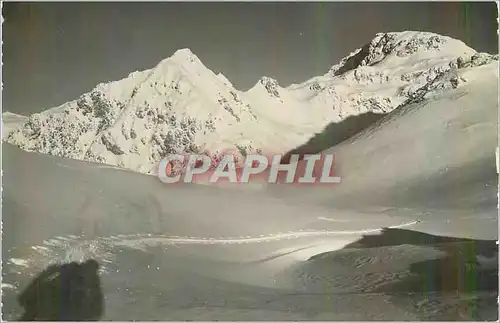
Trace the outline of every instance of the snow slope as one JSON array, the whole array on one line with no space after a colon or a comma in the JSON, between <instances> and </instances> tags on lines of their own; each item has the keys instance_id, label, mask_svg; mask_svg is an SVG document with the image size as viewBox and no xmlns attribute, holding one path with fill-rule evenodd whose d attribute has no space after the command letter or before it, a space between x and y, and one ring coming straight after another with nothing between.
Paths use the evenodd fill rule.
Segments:
<instances>
[{"instance_id":1,"label":"snow slope","mask_svg":"<svg viewBox=\"0 0 500 323\"><path fill-rule=\"evenodd\" d=\"M497 144L498 96L498 62L494 61L484 65L473 67L469 66L458 70L458 76L467 82L455 89L428 94L391 112L372 126L334 147L325 147L324 153L335 154L335 175L342 177L342 183L332 186L299 188L271 187L269 191L289 199L292 203L330 206L342 209L359 209L370 208L376 205L386 212L396 209L400 212L420 214L439 219L444 225L426 229L437 234L464 237L475 237L486 235L492 239L497 236L497 198L498 176L495 170L495 153ZM486 232L483 226L477 227L475 223L479 218L491 223L491 229ZM456 218L464 218L462 224L456 225Z\"/></svg>"},{"instance_id":2,"label":"snow slope","mask_svg":"<svg viewBox=\"0 0 500 323\"><path fill-rule=\"evenodd\" d=\"M27 117L9 112L4 112L2 116L2 138L6 138L10 133L21 127L28 121L28 117Z\"/></svg>"},{"instance_id":3,"label":"snow slope","mask_svg":"<svg viewBox=\"0 0 500 323\"><path fill-rule=\"evenodd\" d=\"M3 211L4 239L4 305L11 318L20 315L14 298L31 277L50 263L94 258L102 265L103 290L106 297L106 319L246 319L401 320L480 320L497 318L498 274L498 222L496 205L497 183L494 163L498 62L492 62L483 66L461 69L459 75L468 81L460 88L428 96L399 108L372 127L345 142L326 151L335 153L343 182L335 186L301 189L280 186L258 191L242 191L192 185L166 185L153 177L85 162L26 152L4 143ZM475 282L474 288L465 286L469 278ZM475 311L463 311L464 307L474 306Z\"/></svg>"},{"instance_id":4,"label":"snow slope","mask_svg":"<svg viewBox=\"0 0 500 323\"><path fill-rule=\"evenodd\" d=\"M421 34L396 33L373 41L367 55L355 52L321 78L325 82L344 82L342 97L355 97L361 88L394 91L393 82L411 95L397 99L405 101L376 124L339 145L323 148L336 156L336 173L342 177L340 185L301 188L278 185L255 191L242 191L194 185L165 185L155 178L124 169L21 150L8 143L3 143L3 190L2 194L3 248L2 299L6 318L15 318L21 313L15 298L32 278L49 264L93 258L102 265L102 286L106 301L105 320L424 320L498 320L498 259L497 176L495 172L495 160L498 83L498 61L493 56L476 54L442 61L444 72L433 64L437 57L434 40L419 41ZM68 104L69 113L55 110L38 115L40 127L34 129L35 120L14 133L8 140L33 150L53 131L55 155L60 156L75 150L64 152L58 140L66 140L64 127L83 123L65 123L63 128L51 128L57 121L85 117L73 113ZM269 96L279 108L295 110L296 117L280 118L275 109L267 112L252 100L265 97L259 91L273 89L268 78L245 95L256 115L264 116L273 131L294 118L300 119L303 105L283 104L280 100L313 102L302 85L277 89L281 99ZM368 67L378 68L383 65L392 73L422 68L432 79L418 84L416 75L407 85L416 84L410 91L403 81L362 85L348 79ZM121 138L118 129L128 122L145 122L133 116L134 104L123 105L122 112L105 132ZM101 143L89 141L90 150L115 161ZM312 129L317 115L309 114L308 120L289 128ZM125 86L120 83L110 83L106 91L118 97ZM193 70L188 78L180 77L191 94L203 86L191 87ZM450 39L447 56L456 57L458 43ZM104 119L87 115L87 121L97 128ZM249 129L259 129L263 124L246 121ZM143 76L141 72L133 74L129 83L133 84ZM117 152L126 145L119 141L111 148ZM165 62L167 67L179 64L174 57ZM138 158L135 165L153 165ZM40 137L26 140L32 130ZM417 54L404 56L418 46ZM219 75L216 82L228 83Z\"/></svg>"},{"instance_id":5,"label":"snow slope","mask_svg":"<svg viewBox=\"0 0 500 323\"><path fill-rule=\"evenodd\" d=\"M335 173L342 178L342 183L334 188L336 200L332 203L340 203L348 201L348 196L354 197L359 201L375 201L393 204L397 201L404 205L416 204L437 207L441 204L455 205L458 209L465 207L480 207L496 199L496 192L495 153L497 144L498 93L498 61L478 67L459 69L459 77L468 81L459 88L426 96L412 103L401 106L369 128L336 146L323 151L335 155ZM488 195L471 196L468 192L469 185L479 185L487 187L491 191ZM415 191L417 186L421 186L440 195L443 203L433 200L427 201L418 195L428 196L423 188ZM468 183L469 179L479 176L484 180L480 183ZM456 187L453 191L446 187Z\"/></svg>"},{"instance_id":6,"label":"snow slope","mask_svg":"<svg viewBox=\"0 0 500 323\"><path fill-rule=\"evenodd\" d=\"M497 258L494 250L498 224L494 213L496 203L489 203L485 212L459 212L453 204L444 205L438 210L432 209L422 201L438 201L442 197L429 189L424 197L414 196L421 205L387 208L383 201L369 200L362 182L347 182L347 193L357 193L356 207L338 208L324 203L326 199L337 201L354 197L340 191L313 191L297 206L297 196L289 195L284 199L273 197L268 190L244 192L192 185L165 185L153 177L94 164L23 151L4 143L3 212L4 237L3 298L6 316L13 319L20 314L15 298L32 277L49 264L73 260L96 259L102 266L103 291L106 298L105 319L172 320L270 319L311 320L395 320L412 319L471 320L496 319L497 280ZM450 114L450 109L464 106L433 100L423 104L394 117L386 126L403 126L421 113L431 111L439 104L443 114ZM467 172L467 186L461 187L470 205L491 193L481 172ZM461 291L464 270L476 282L473 290ZM385 126L371 132L375 144L384 138ZM477 239L471 241L432 236L418 231ZM422 178L432 173L432 168L416 168L421 174L409 174ZM462 120L473 122L483 114L464 113ZM484 77L481 90L492 90L491 81ZM456 165L477 166L466 159L455 159ZM362 147L367 133L352 141ZM484 139L479 131L470 135L471 140ZM391 195L391 189L383 181L380 189ZM404 184L411 186L413 176L406 176ZM474 306L475 311L463 311L464 306ZM471 159L483 159L485 155L471 155ZM435 177L428 177L432 186L437 184ZM454 142L453 136L443 136L450 143ZM374 155L373 169L380 160ZM441 128L426 129L436 134ZM491 104L486 104L485 112L491 110ZM403 147L394 146L393 154ZM482 91L491 99L492 92ZM491 71L491 66L485 66L483 71ZM454 189L452 183L444 189ZM425 140L436 138L430 134Z\"/></svg>"},{"instance_id":7,"label":"snow slope","mask_svg":"<svg viewBox=\"0 0 500 323\"><path fill-rule=\"evenodd\" d=\"M237 91L223 75L212 73L189 49L181 49L149 70L131 73L128 77L118 81L102 84L75 100L31 116L27 122L8 136L6 141L29 151L36 151L57 156L104 163L150 174L155 173L159 160L168 153L183 152L205 152L211 155L217 155L226 150L231 150L240 155L252 152L283 153L303 143L330 123L369 111L380 113L388 112L423 92L459 87L464 81L456 76L457 69L469 64L479 65L498 58L487 54L477 53L460 41L431 33L418 32L380 33L367 45L353 52L323 75L285 88L269 77L262 77L254 87L246 92Z\"/></svg>"},{"instance_id":8,"label":"snow slope","mask_svg":"<svg viewBox=\"0 0 500 323\"><path fill-rule=\"evenodd\" d=\"M353 208L349 210L305 203L299 206L291 199L278 199L264 191L244 192L193 185L165 185L153 177L119 169L103 168L95 164L26 152L4 143L3 211L4 245L3 287L4 309L10 319L20 314L15 298L32 277L50 264L92 258L101 263L104 294L106 298L105 319L116 320L130 318L146 320L177 319L234 319L244 317L250 319L328 319L361 320L375 317L383 320L414 319L444 315L438 314L451 307L462 308L462 301L452 297L453 292L432 290L415 297L407 293L393 299L389 289L413 277L409 269L415 263L447 260L447 249L471 248L466 240L452 241L418 237L418 232L408 230L449 229L436 212L432 218L424 214L425 208L409 210L402 208L383 209L375 204L364 210ZM495 237L496 222L479 214L470 214L469 219L453 213L452 223L459 228L468 226L468 231L457 230L454 235L488 239ZM492 258L490 241L473 241L475 253L471 261ZM390 244L365 249L355 245L367 239L385 239L386 232L397 233ZM496 299L495 292L479 288L479 294L469 294L468 302L483 302ZM467 315L472 318L496 317L490 306ZM458 318L459 314L447 314L447 318ZM425 279L434 279L427 269ZM485 275L477 278L482 286ZM475 275L483 272L483 263ZM435 198L431 191L428 199ZM380 230L388 227L395 231Z\"/></svg>"}]
</instances>

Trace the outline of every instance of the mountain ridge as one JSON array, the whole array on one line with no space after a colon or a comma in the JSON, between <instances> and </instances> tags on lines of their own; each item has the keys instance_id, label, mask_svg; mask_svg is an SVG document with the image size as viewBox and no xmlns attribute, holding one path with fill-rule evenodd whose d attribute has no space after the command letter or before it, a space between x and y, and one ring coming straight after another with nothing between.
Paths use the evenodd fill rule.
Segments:
<instances>
[{"instance_id":1,"label":"mountain ridge","mask_svg":"<svg viewBox=\"0 0 500 323\"><path fill-rule=\"evenodd\" d=\"M268 153L283 153L300 145L319 132L329 123L366 112L387 113L411 100L415 100L436 91L443 91L460 86L465 80L456 73L458 69L482 65L498 59L498 55L479 53L458 40L432 33L407 31L391 33L380 33L363 47L351 53L321 76L314 77L302 83L281 87L276 79L264 76L247 92L238 91L223 74L213 72L188 48L180 49L151 69L133 72L121 80L98 84L94 89L69 102L30 116L23 125L9 129L4 140L25 150L113 165L148 174L154 174L159 160L167 154L184 152L191 153L205 153L216 157L228 149L240 156L261 151Z\"/></svg>"}]
</instances>

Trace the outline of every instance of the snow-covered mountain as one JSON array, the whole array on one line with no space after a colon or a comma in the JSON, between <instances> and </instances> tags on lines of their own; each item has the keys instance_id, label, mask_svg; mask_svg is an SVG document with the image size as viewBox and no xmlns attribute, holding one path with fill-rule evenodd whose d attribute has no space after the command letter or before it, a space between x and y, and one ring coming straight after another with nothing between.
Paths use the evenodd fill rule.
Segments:
<instances>
[{"instance_id":1,"label":"snow-covered mountain","mask_svg":"<svg viewBox=\"0 0 500 323\"><path fill-rule=\"evenodd\" d=\"M322 153L335 155L335 172L342 177L342 183L331 190L314 189L310 187L293 196L289 190L284 193L298 203L323 204L351 209L366 204L388 205L406 208L437 209L453 208L452 217L460 213L497 219L497 196L498 176L495 172L495 151L497 146L498 94L499 65L496 60L478 67L468 64L458 70L458 77L468 81L457 88L406 104L394 110L367 128L346 140L332 147L324 146Z\"/></svg>"},{"instance_id":2,"label":"snow-covered mountain","mask_svg":"<svg viewBox=\"0 0 500 323\"><path fill-rule=\"evenodd\" d=\"M92 259L98 261L106 309L101 320L227 320L231 318L289 320L494 320L498 319L498 247L497 176L494 165L498 111L498 57L475 52L458 41L431 34L413 33L379 34L370 44L345 58L322 76L286 88L269 78L262 78L249 92L237 92L223 75L209 72L189 51L181 51L149 71L134 73L122 81L102 85L75 101L28 118L5 112L3 132L8 135L7 141L25 149L74 159L25 152L11 145L4 145L2 206L3 240L5 253L2 274L2 300L5 318L15 320L23 314L18 297L48 265ZM314 149L335 155L335 172L343 178L340 186L269 185L254 191L186 185L165 185L156 178L76 159L97 160L146 172L164 152L180 150L217 150L251 141L254 149L292 146L315 132L329 133L324 125L367 111L390 111L371 126L338 144L324 143Z\"/></svg>"},{"instance_id":3,"label":"snow-covered mountain","mask_svg":"<svg viewBox=\"0 0 500 323\"><path fill-rule=\"evenodd\" d=\"M461 68L479 66L498 60L498 56L477 52L458 40L432 33L408 31L404 32L379 34L366 45L347 56L323 75L283 88L273 78L263 77L247 92L237 91L224 75L212 73L189 49L182 49L149 70L132 73L122 80L97 85L92 91L60 106L32 115L21 126L4 125L4 140L25 150L119 166L144 173L154 173L160 159L168 153L183 152L205 152L214 156L228 149L240 154L255 152L284 153L304 143L330 123L367 112L387 113L402 105L449 89L457 88L468 81L457 72ZM8 121L4 113L4 122Z\"/></svg>"}]
</instances>

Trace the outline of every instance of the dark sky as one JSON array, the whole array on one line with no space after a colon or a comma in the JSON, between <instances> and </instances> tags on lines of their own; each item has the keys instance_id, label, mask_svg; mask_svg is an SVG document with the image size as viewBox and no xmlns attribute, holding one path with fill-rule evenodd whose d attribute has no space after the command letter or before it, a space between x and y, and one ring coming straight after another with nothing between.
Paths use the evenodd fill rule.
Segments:
<instances>
[{"instance_id":1,"label":"dark sky","mask_svg":"<svg viewBox=\"0 0 500 323\"><path fill-rule=\"evenodd\" d=\"M246 90L255 84L260 77L266 75L277 79L282 86L301 82L314 75L323 74L343 57L366 43L378 32L413 30L431 31L461 39L476 50L498 53L497 28L497 8L495 2L473 3L430 2L342 3L335 2L321 3L222 2L214 3L173 2L77 3L73 2L41 3L4 3L3 46L3 110L24 114L38 112L76 98L99 83L123 78L132 71L150 68L180 48L189 47L213 72L222 72L239 90Z\"/></svg>"}]
</instances>

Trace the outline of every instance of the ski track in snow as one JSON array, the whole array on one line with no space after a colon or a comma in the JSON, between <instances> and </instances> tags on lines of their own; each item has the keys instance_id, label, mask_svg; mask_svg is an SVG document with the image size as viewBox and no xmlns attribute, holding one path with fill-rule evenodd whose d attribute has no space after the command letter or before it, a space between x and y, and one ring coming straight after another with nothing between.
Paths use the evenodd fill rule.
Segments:
<instances>
[{"instance_id":1,"label":"ski track in snow","mask_svg":"<svg viewBox=\"0 0 500 323\"><path fill-rule=\"evenodd\" d=\"M61 236L46 240L42 244L45 246L32 246L31 249L51 263L61 260L66 261L82 261L90 257L96 257L105 263L112 263L113 254L105 250L114 246L130 247L136 249L141 245L146 246L150 244L159 245L175 245L179 244L200 245L228 245L272 242L287 239L289 240L307 237L320 237L363 234L379 232L381 228L346 231L341 230L337 231L303 231L262 235L258 237L218 238L210 238L165 236L149 234L119 235L101 238L94 240L79 240L83 237L73 235L65 237ZM30 267L26 264L35 261L36 256L27 261L15 258L11 258L9 263L16 266ZM407 227L421 222L417 220L389 227L387 228L396 228ZM107 268L103 268L104 273Z\"/></svg>"},{"instance_id":2,"label":"ski track in snow","mask_svg":"<svg viewBox=\"0 0 500 323\"><path fill-rule=\"evenodd\" d=\"M222 238L210 238L182 237L151 237L151 239L162 239L162 241L177 244L230 244L253 243L257 243L278 241L284 239L293 239L307 237L335 236L338 235L352 235L379 232L382 228L374 228L376 229L355 230L349 231L345 230L327 231L320 231L316 230L312 231L303 231L282 233L267 235L262 235L258 237ZM410 226L420 222L417 220L389 227L387 228L398 228ZM106 238L113 240L122 238L122 236L115 236L117 237ZM152 235L147 235L146 239Z\"/></svg>"},{"instance_id":3,"label":"ski track in snow","mask_svg":"<svg viewBox=\"0 0 500 323\"><path fill-rule=\"evenodd\" d=\"M36 253L27 260L16 258L11 258L8 263L17 267L22 267L24 272L32 263L40 261L39 255L43 258L42 262L54 263L60 261L83 261L89 258L97 258L102 262L106 264L113 263L113 252L108 251L110 247L127 247L145 251L140 246L157 245L235 245L257 243L273 242L287 239L289 240L310 237L321 237L364 234L380 232L383 228L374 228L376 229L355 230L349 231L345 230L333 231L304 231L281 233L266 235L262 235L258 237L254 236L226 238L212 238L165 236L149 234L135 234L119 235L100 238L93 240L81 239L84 237L72 235L56 237L43 241L42 246L32 246L31 249ZM420 222L418 220L387 227L392 229L411 226ZM107 273L107 267L103 265L102 271Z\"/></svg>"}]
</instances>

